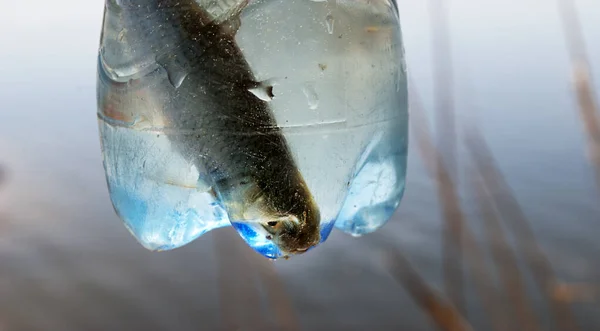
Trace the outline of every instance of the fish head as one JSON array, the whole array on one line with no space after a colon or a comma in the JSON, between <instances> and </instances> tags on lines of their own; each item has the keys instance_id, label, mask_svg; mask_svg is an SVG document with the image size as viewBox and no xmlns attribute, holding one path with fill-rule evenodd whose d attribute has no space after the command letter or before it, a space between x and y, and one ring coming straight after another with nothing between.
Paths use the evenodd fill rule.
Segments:
<instances>
[{"instance_id":1,"label":"fish head","mask_svg":"<svg viewBox=\"0 0 600 331\"><path fill-rule=\"evenodd\" d=\"M320 241L319 220L319 214L317 209L308 208L300 213L290 212L286 214L268 218L260 224L267 234L267 239L271 240L284 254L301 254L306 252L312 247L317 245Z\"/></svg>"},{"instance_id":2,"label":"fish head","mask_svg":"<svg viewBox=\"0 0 600 331\"><path fill-rule=\"evenodd\" d=\"M230 220L234 225L241 224L247 229L251 229L250 234L242 235L245 239L261 246L269 244L277 247L281 254L285 256L301 254L320 243L320 212L310 192L301 178L288 182L281 182L273 178L265 180L247 178L234 185L227 185L229 189L221 190L221 196L226 206Z\"/></svg>"}]
</instances>

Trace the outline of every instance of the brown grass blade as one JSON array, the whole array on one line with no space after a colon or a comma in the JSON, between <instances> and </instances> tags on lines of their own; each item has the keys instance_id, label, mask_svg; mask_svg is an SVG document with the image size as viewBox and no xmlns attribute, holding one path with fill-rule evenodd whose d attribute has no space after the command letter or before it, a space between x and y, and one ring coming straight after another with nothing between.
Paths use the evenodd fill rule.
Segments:
<instances>
[{"instance_id":1,"label":"brown grass blade","mask_svg":"<svg viewBox=\"0 0 600 331\"><path fill-rule=\"evenodd\" d=\"M438 328L443 331L472 331L473 329L454 306L433 289L429 287L414 269L406 258L399 252L392 248L387 248L385 255L386 265L388 265L390 272L394 278L409 294L431 319Z\"/></svg>"},{"instance_id":2,"label":"brown grass blade","mask_svg":"<svg viewBox=\"0 0 600 331\"><path fill-rule=\"evenodd\" d=\"M274 318L274 330L281 331L300 331L300 325L294 309L289 297L286 292L284 284L280 278L273 264L273 262L259 255L252 250L246 249L244 252L245 257L250 263L256 266L262 287L266 293L267 307L267 311L271 313Z\"/></svg>"},{"instance_id":3,"label":"brown grass blade","mask_svg":"<svg viewBox=\"0 0 600 331\"><path fill-rule=\"evenodd\" d=\"M411 111L411 130L426 168L432 178L436 178L438 198L442 205L444 221L444 246L443 244L445 289L452 302L463 314L465 305L462 262L462 245L463 217L458 198L455 192L454 184L445 166L441 156L432 141L429 131L426 118L418 96L413 86L409 84L409 95Z\"/></svg>"},{"instance_id":4,"label":"brown grass blade","mask_svg":"<svg viewBox=\"0 0 600 331\"><path fill-rule=\"evenodd\" d=\"M261 298L256 281L257 276L255 267L247 260L243 251L249 249L231 227L216 230L212 234L215 245L215 251L218 268L218 279L223 330L230 331L246 329L251 330L270 330L263 315Z\"/></svg>"},{"instance_id":5,"label":"brown grass blade","mask_svg":"<svg viewBox=\"0 0 600 331\"><path fill-rule=\"evenodd\" d=\"M440 150L446 164L447 169L453 179L457 177L457 166L456 162L457 158L456 152L457 148L455 112L454 105L454 78L452 56L450 29L448 10L449 2L445 0L429 0L432 32L434 100L435 104L435 127L437 139L437 146Z\"/></svg>"},{"instance_id":6,"label":"brown grass blade","mask_svg":"<svg viewBox=\"0 0 600 331\"><path fill-rule=\"evenodd\" d=\"M600 297L600 286L598 285L583 283L567 284L569 283L563 283L556 285L553 291L553 295L556 300L561 301L567 303L595 303Z\"/></svg>"},{"instance_id":7,"label":"brown grass blade","mask_svg":"<svg viewBox=\"0 0 600 331\"><path fill-rule=\"evenodd\" d=\"M513 313L519 329L531 331L538 331L540 328L533 309L526 296L525 286L517 263L517 258L508 243L496 212L480 176L475 169L472 173L472 182L476 192L477 201L481 209L481 219L485 226L485 231L487 240L490 244L493 259L495 267L498 272L500 280L502 292L506 295L510 303L510 309Z\"/></svg>"},{"instance_id":8,"label":"brown grass blade","mask_svg":"<svg viewBox=\"0 0 600 331\"><path fill-rule=\"evenodd\" d=\"M588 144L588 156L594 168L596 183L600 190L600 120L598 117L598 101L594 93L595 89L591 80L590 70L590 66L577 9L573 0L558 0L559 10L562 19L565 38L567 43L572 65L572 77L579 110L579 116L587 136Z\"/></svg>"},{"instance_id":9,"label":"brown grass blade","mask_svg":"<svg viewBox=\"0 0 600 331\"><path fill-rule=\"evenodd\" d=\"M570 331L575 331L579 329L573 316L570 307L562 302L555 300L550 293L557 283L553 270L550 263L537 243L532 230L519 204L502 175L496 168L494 159L485 144L482 136L473 129L467 133L466 144L486 186L491 193L492 200L502 219L515 235L519 252L525 256L537 284L549 303L558 325L561 330Z\"/></svg>"},{"instance_id":10,"label":"brown grass blade","mask_svg":"<svg viewBox=\"0 0 600 331\"><path fill-rule=\"evenodd\" d=\"M453 69L449 21L447 8L448 2L444 0L429 0L432 30L434 99L435 103L435 125L437 141L440 157L436 158L435 166L446 168L442 171L436 171L436 177L443 196L448 196L446 188L451 180L457 181L456 138L456 124L454 110ZM460 243L462 234L460 222L445 221L443 253L444 259L443 267L445 278L445 289L451 299L461 312L466 313L465 307L464 286L460 268L456 268L454 261L461 260L463 252ZM452 215L458 212L452 202L443 206L447 221L457 218ZM447 176L443 173L447 171Z\"/></svg>"},{"instance_id":11,"label":"brown grass blade","mask_svg":"<svg viewBox=\"0 0 600 331\"><path fill-rule=\"evenodd\" d=\"M476 240L474 235L466 225L464 214L460 205L460 198L448 171L441 161L441 157L432 142L428 133L427 122L415 91L411 88L413 131L421 154L425 164L431 175L436 177L438 181L438 194L443 206L445 220L451 224L448 228L452 235L448 237L453 241L446 241L451 246L444 249L452 249L456 245L463 245L468 266L474 279L475 286L486 312L491 319L494 330L509 330L507 320L503 315L503 311L496 306L496 302L500 302L498 294L491 283L492 275L486 268L485 257ZM458 264L460 272L461 258L453 255L446 255L444 262L449 263L454 267ZM462 243L457 237L456 232L461 232ZM456 281L453 279L447 279L448 283ZM450 276L459 277L452 274L445 273Z\"/></svg>"}]
</instances>

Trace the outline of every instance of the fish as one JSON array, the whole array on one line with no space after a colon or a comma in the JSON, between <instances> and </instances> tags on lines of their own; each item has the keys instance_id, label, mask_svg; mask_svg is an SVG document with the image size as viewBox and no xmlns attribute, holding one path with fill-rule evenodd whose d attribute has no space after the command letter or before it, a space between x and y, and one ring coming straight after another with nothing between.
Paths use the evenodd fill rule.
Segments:
<instances>
[{"instance_id":1,"label":"fish","mask_svg":"<svg viewBox=\"0 0 600 331\"><path fill-rule=\"evenodd\" d=\"M153 55L157 64L165 71L172 88L163 100L162 114L169 130L165 131L174 149L181 155L209 175L209 187L223 204L232 223L245 223L278 247L284 257L294 254L301 254L320 243L320 214L318 206L296 163L283 133L276 120L267 100L256 96L256 89L263 89L267 95L273 96L273 86L257 81L235 38L235 34L241 23L239 15L249 0L245 0L111 0L106 3L117 12L126 32L125 38L135 51ZM222 4L211 9L201 3Z\"/></svg>"}]
</instances>

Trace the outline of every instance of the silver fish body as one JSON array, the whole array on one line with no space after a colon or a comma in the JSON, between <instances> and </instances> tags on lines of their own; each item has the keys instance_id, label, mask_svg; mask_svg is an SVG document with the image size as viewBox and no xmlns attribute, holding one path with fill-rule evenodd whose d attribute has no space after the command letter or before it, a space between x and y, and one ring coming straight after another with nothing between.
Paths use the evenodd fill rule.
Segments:
<instances>
[{"instance_id":1,"label":"silver fish body","mask_svg":"<svg viewBox=\"0 0 600 331\"><path fill-rule=\"evenodd\" d=\"M208 11L195 0L119 0L107 3L117 12L127 34L127 41L135 51L150 55L167 74L173 88L159 97L155 96L159 103L167 135L176 151L210 176L210 183L227 210L231 222L245 222L276 244L284 255L302 253L320 242L320 217L318 208L295 162L284 137L276 122L267 102L254 95L250 90L260 87L234 38L239 22L237 15L248 0L228 0L221 12Z\"/></svg>"}]
</instances>

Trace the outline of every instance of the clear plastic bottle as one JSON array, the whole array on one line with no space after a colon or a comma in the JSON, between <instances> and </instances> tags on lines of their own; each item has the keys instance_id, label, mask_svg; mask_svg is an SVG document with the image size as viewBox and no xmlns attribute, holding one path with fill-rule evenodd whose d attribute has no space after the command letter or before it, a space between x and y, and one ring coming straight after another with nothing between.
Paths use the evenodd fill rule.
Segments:
<instances>
[{"instance_id":1,"label":"clear plastic bottle","mask_svg":"<svg viewBox=\"0 0 600 331\"><path fill-rule=\"evenodd\" d=\"M98 114L104 163L111 199L117 213L140 243L150 250L166 250L181 247L214 228L233 225L250 246L271 259L301 253L326 240L333 227L353 235L361 235L375 231L388 221L400 202L404 191L408 137L408 115L406 69L397 7L393 0L345 0L327 1L305 0L106 0L105 12L98 61Z\"/></svg>"}]
</instances>

